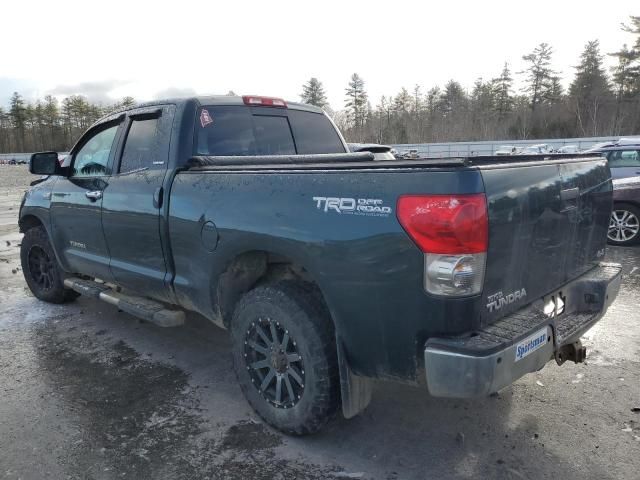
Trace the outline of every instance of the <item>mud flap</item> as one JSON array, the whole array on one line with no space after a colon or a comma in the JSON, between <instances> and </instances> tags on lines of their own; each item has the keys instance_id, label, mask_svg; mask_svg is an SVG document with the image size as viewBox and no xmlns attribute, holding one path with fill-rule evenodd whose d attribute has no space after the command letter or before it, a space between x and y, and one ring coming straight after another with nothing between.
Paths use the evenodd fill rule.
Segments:
<instances>
[{"instance_id":1,"label":"mud flap","mask_svg":"<svg viewBox=\"0 0 640 480\"><path fill-rule=\"evenodd\" d=\"M352 418L364 411L371 401L372 393L372 380L368 378L355 375L350 369L342 344L338 338L337 343L338 360L340 377L342 408L343 416L347 419Z\"/></svg>"}]
</instances>

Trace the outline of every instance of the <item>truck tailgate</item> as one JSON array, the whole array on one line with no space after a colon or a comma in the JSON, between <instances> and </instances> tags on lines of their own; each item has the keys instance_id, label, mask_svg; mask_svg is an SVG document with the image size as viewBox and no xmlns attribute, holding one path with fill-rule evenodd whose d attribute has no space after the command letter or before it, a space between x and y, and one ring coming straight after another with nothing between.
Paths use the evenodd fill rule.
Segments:
<instances>
[{"instance_id":1,"label":"truck tailgate","mask_svg":"<svg viewBox=\"0 0 640 480\"><path fill-rule=\"evenodd\" d=\"M583 158L480 166L486 192L489 217L489 242L482 302L481 324L487 325L557 289L592 268L604 257L608 224L612 201L612 191L609 168L604 158Z\"/></svg>"}]
</instances>

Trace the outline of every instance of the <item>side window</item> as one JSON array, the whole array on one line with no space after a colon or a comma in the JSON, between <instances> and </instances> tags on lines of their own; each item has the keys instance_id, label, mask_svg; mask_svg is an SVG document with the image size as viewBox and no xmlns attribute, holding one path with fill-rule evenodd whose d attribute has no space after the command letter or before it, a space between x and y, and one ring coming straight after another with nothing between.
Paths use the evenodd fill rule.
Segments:
<instances>
[{"instance_id":1,"label":"side window","mask_svg":"<svg viewBox=\"0 0 640 480\"><path fill-rule=\"evenodd\" d=\"M611 168L632 167L640 167L640 153L636 150L615 150L610 152L608 158Z\"/></svg>"},{"instance_id":2,"label":"side window","mask_svg":"<svg viewBox=\"0 0 640 480\"><path fill-rule=\"evenodd\" d=\"M299 154L345 153L345 149L335 129L329 120L324 114L289 109L289 117L294 133Z\"/></svg>"},{"instance_id":3,"label":"side window","mask_svg":"<svg viewBox=\"0 0 640 480\"><path fill-rule=\"evenodd\" d=\"M102 176L108 174L107 167L111 150L113 146L115 136L118 129L118 125L114 125L95 134L85 143L75 155L73 162L73 169L72 176L77 177L83 177Z\"/></svg>"},{"instance_id":4,"label":"side window","mask_svg":"<svg viewBox=\"0 0 640 480\"><path fill-rule=\"evenodd\" d=\"M145 168L149 168L153 165L154 157L154 144L156 137L158 122L157 117L152 119L132 120L126 139L120 163L119 173L124 173Z\"/></svg>"}]
</instances>

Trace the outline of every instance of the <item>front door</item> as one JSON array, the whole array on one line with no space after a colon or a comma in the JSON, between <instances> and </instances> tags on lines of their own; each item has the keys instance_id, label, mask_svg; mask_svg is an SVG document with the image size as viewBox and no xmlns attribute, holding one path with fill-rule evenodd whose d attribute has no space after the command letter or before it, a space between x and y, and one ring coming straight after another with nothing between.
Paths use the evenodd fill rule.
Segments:
<instances>
[{"instance_id":1,"label":"front door","mask_svg":"<svg viewBox=\"0 0 640 480\"><path fill-rule=\"evenodd\" d=\"M109 169L120 127L120 121L98 125L84 137L72 153L71 166L71 175L57 179L52 191L50 214L52 219L53 240L65 270L72 273L78 273L106 280L112 280L109 264L109 255L101 223L102 198L107 185Z\"/></svg>"},{"instance_id":2,"label":"front door","mask_svg":"<svg viewBox=\"0 0 640 480\"><path fill-rule=\"evenodd\" d=\"M168 164L169 146L174 106L165 106L148 109L134 110L128 114L123 140L114 161L113 173L108 180L109 186L104 192L102 216L102 224L111 258L110 267L116 283L145 295L161 300L168 300L168 289L165 285L166 268L161 229L161 213L168 194L163 185Z\"/></svg>"}]
</instances>

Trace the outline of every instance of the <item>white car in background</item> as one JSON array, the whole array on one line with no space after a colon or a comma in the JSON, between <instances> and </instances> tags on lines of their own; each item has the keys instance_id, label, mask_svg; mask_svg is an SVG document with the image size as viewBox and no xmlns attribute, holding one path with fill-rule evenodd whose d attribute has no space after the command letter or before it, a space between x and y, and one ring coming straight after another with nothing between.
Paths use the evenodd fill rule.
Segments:
<instances>
[{"instance_id":1,"label":"white car in background","mask_svg":"<svg viewBox=\"0 0 640 480\"><path fill-rule=\"evenodd\" d=\"M396 156L392 152L393 149L390 146L378 144L350 143L348 145L350 152L370 152L374 154L374 160L378 161L381 160L395 160Z\"/></svg>"},{"instance_id":2,"label":"white car in background","mask_svg":"<svg viewBox=\"0 0 640 480\"><path fill-rule=\"evenodd\" d=\"M546 154L551 153L550 147L546 144L535 144L537 145L532 145L524 147L518 154L523 155L531 155Z\"/></svg>"},{"instance_id":3,"label":"white car in background","mask_svg":"<svg viewBox=\"0 0 640 480\"><path fill-rule=\"evenodd\" d=\"M580 150L578 146L576 145L564 145L557 150L557 153L572 154L578 153Z\"/></svg>"},{"instance_id":4,"label":"white car in background","mask_svg":"<svg viewBox=\"0 0 640 480\"><path fill-rule=\"evenodd\" d=\"M495 151L494 155L499 156L512 155L517 153L518 151L517 147L508 145L504 145L500 147Z\"/></svg>"}]
</instances>

